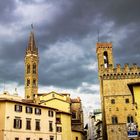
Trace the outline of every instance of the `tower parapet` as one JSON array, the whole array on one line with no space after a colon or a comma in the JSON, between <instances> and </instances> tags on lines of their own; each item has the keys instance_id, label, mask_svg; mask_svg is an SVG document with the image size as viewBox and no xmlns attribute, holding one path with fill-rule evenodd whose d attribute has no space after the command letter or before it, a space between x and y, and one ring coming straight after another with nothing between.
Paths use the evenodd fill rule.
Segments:
<instances>
[{"instance_id":1,"label":"tower parapet","mask_svg":"<svg viewBox=\"0 0 140 140\"><path fill-rule=\"evenodd\" d=\"M134 64L130 66L128 65L130 64L125 64L124 67L121 67L120 63L119 65L118 63L114 69L112 65L110 65L106 68L105 69L103 65L101 65L101 70L99 76L103 78L104 79L128 79L132 78L131 79L135 78L139 78L140 76L140 67L139 67L135 64Z\"/></svg>"}]
</instances>

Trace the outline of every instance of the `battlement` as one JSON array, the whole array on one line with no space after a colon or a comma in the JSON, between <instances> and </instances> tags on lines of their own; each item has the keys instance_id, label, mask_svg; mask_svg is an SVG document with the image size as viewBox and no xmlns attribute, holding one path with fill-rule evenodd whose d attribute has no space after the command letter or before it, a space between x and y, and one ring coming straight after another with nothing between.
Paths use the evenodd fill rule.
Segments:
<instances>
[{"instance_id":1,"label":"battlement","mask_svg":"<svg viewBox=\"0 0 140 140\"><path fill-rule=\"evenodd\" d=\"M125 64L124 67L120 67L122 66L119 64L118 65L117 63L116 68L112 68L114 67L111 65L108 66L108 68L104 68L104 65L101 65L101 67L100 72L101 72L99 76L103 77L103 79L124 79L135 78L139 78L140 76L140 67L139 67L135 64L134 64L130 66L128 65L130 64Z\"/></svg>"},{"instance_id":2,"label":"battlement","mask_svg":"<svg viewBox=\"0 0 140 140\"><path fill-rule=\"evenodd\" d=\"M101 49L107 49L111 48L112 50L112 43L110 42L99 42L97 43L96 44L96 52L98 52L98 48L99 49L103 48Z\"/></svg>"}]
</instances>

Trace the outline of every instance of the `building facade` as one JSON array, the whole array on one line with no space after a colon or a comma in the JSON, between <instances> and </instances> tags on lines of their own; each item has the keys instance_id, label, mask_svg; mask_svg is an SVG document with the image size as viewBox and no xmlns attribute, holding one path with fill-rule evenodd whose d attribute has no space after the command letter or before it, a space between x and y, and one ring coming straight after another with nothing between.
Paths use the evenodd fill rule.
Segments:
<instances>
[{"instance_id":1,"label":"building facade","mask_svg":"<svg viewBox=\"0 0 140 140\"><path fill-rule=\"evenodd\" d=\"M0 111L1 109L0 118L0 140L60 140L62 139L57 139L56 126L56 109L40 105L38 105L35 103L28 103L28 101L24 99L22 99L18 97L12 96L8 94L7 95L7 92L0 96ZM50 110L53 114L51 117L49 114Z\"/></svg>"},{"instance_id":2,"label":"building facade","mask_svg":"<svg viewBox=\"0 0 140 140\"><path fill-rule=\"evenodd\" d=\"M96 51L98 62L98 71L100 83L100 90L101 104L103 116L103 134L104 140L121 140L138 139L138 135L131 135L130 137L128 130L128 124L134 123L132 124L136 125L137 123L135 115L135 107L133 103L133 98L128 86L129 83L140 82L140 68L135 64L134 63L131 67L127 64L123 67L119 64L118 63L116 67L114 67L113 56L112 47L112 43L104 42L98 42L96 45Z\"/></svg>"}]
</instances>

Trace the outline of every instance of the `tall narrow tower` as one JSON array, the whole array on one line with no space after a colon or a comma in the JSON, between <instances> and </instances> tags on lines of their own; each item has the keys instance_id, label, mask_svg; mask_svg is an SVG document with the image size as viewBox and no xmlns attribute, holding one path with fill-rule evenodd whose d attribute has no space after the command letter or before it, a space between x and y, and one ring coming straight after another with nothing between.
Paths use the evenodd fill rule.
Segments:
<instances>
[{"instance_id":1,"label":"tall narrow tower","mask_svg":"<svg viewBox=\"0 0 140 140\"><path fill-rule=\"evenodd\" d=\"M36 46L35 40L34 33L32 30L30 33L28 45L26 49L25 60L25 98L27 99L34 100L37 95L38 91L38 65L39 61L38 52L38 48Z\"/></svg>"}]
</instances>

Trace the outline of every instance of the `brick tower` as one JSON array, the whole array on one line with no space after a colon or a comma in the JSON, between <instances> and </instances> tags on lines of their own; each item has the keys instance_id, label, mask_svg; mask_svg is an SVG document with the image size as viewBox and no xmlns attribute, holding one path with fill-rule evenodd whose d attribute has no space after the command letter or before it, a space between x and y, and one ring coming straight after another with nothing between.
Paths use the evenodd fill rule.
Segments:
<instances>
[{"instance_id":1,"label":"brick tower","mask_svg":"<svg viewBox=\"0 0 140 140\"><path fill-rule=\"evenodd\" d=\"M131 83L135 83L140 82L140 67L139 67L135 64L134 63L131 67L127 64L123 65L125 66L123 67L119 64L118 63L116 67L114 67L113 58L112 47L112 43L104 42L98 42L96 45L96 51L98 62L98 70L100 85L100 90L101 104L103 116L103 136L104 140L129 140L131 136L131 138L136 138L136 136L131 135L130 137L129 133L129 131L132 135L133 131L129 129L137 124L136 115L136 110L134 100L134 96L130 91L128 85Z\"/></svg>"},{"instance_id":2,"label":"brick tower","mask_svg":"<svg viewBox=\"0 0 140 140\"><path fill-rule=\"evenodd\" d=\"M39 61L38 52L38 48L36 46L35 40L34 33L32 30L30 33L28 45L26 49L25 60L24 59L25 65L25 98L28 99L33 100L37 97L38 89L38 65Z\"/></svg>"}]
</instances>

